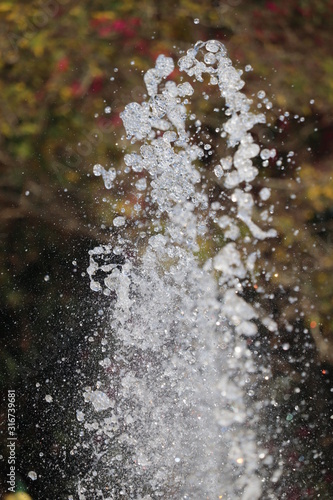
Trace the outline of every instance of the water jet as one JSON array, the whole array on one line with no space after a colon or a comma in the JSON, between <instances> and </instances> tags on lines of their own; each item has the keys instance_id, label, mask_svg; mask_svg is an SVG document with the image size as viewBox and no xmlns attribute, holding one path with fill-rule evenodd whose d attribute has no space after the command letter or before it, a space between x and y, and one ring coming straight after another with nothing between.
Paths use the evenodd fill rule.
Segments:
<instances>
[{"instance_id":1,"label":"water jet","mask_svg":"<svg viewBox=\"0 0 333 500\"><path fill-rule=\"evenodd\" d=\"M244 85L241 71L234 68L223 44L215 40L198 43L178 60L179 84L172 77L175 67L172 58L160 54L154 66L143 75L147 93L143 102L128 104L121 115L126 134L127 145L123 165L116 169L108 169L97 163L94 168L95 175L103 177L106 189L119 190L128 202L126 208L115 214L109 244L91 249L88 272L92 290L102 293L111 300L106 319L101 376L94 386L84 388L84 397L89 406L77 416L95 448L95 465L91 474L81 480L78 488L79 498L184 499L260 499L262 491L261 457L267 454L257 443L257 430L261 402L252 398L257 379L270 372L268 366L258 366L249 346L257 336L258 325L271 331L276 331L276 323L245 297L244 288L255 279L258 241L276 236L275 229L261 226L270 222L263 217L260 225L253 217L255 198L251 192L260 164L275 156L275 150L261 149L250 132L256 125L265 123L265 114L251 111L252 102L241 90ZM212 91L220 93L221 104L217 112L224 116L224 122L212 133L203 127L193 104L196 89L206 82ZM219 234L207 255L202 256L202 245ZM267 201L271 191L265 186L260 192L261 201ZM213 197L210 188L214 184L218 186L219 194ZM205 165L211 156L214 164L209 170Z\"/></svg>"}]
</instances>

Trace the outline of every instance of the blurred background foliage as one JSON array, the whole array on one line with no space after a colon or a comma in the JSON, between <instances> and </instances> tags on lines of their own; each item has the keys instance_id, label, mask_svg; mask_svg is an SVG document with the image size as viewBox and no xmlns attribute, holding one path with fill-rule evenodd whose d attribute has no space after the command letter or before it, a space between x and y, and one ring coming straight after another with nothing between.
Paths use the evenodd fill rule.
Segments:
<instances>
[{"instance_id":1,"label":"blurred background foliage","mask_svg":"<svg viewBox=\"0 0 333 500\"><path fill-rule=\"evenodd\" d=\"M0 2L0 176L1 236L0 245L1 323L0 379L3 405L1 422L5 437L6 389L16 387L19 415L17 452L20 495L37 499L67 499L72 485L90 459L70 452L79 436L74 429L76 401L81 400L76 388L84 376L91 377L95 369L89 346L99 340L104 321L97 321L108 301L90 292L86 275L87 251L96 244L108 241L114 212L129 211L137 201L111 191L106 191L100 179L92 176L92 165L117 166L123 157L123 130L119 114L127 103L144 97L142 73L152 66L159 53L176 57L199 39L218 39L224 42L234 63L240 70L251 64L253 71L245 73L246 92L258 107L267 107L268 127L255 131L260 146L277 149L277 156L261 168L254 190L259 191L263 185L272 188L273 223L279 234L277 240L261 243L262 263L270 272L258 271L256 287L264 283L267 294L260 299L263 307L272 312L279 325L279 335L262 334L272 367L273 378L267 385L267 397L276 403L267 414L273 423L270 436L262 436L270 450L280 449L285 472L273 487L278 499L333 498L332 448L333 282L333 2L329 0L268 1L218 0L202 1L100 0L17 0ZM216 128L219 117L207 112L205 99L197 100L206 128ZM201 256L209 255L213 242L202 242ZM32 481L27 474L35 469L40 479ZM258 90L266 91L267 101L258 99ZM45 401L46 394L53 394L53 406ZM3 498L20 500L18 495L6 496L3 488ZM1 457L6 466L5 439Z\"/></svg>"}]
</instances>

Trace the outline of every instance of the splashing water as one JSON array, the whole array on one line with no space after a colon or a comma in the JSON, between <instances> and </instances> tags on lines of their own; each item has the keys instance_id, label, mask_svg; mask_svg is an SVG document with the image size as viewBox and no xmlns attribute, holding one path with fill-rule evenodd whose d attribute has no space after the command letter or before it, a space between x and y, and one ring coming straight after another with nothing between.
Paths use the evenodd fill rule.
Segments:
<instances>
[{"instance_id":1,"label":"splashing water","mask_svg":"<svg viewBox=\"0 0 333 500\"><path fill-rule=\"evenodd\" d=\"M136 198L133 214L118 213L114 216L112 242L90 251L89 272L92 289L110 297L109 330L105 343L109 352L100 363L104 370L103 381L85 389L84 399L92 404L89 419L78 411L78 419L91 434L96 451L95 470L79 484L79 498L180 499L232 499L255 500L261 497L261 482L256 432L259 403L251 402L248 394L259 371L247 346L247 339L256 335L259 320L271 331L277 327L269 317L259 318L259 311L241 297L245 281L253 274L258 253L255 247L256 240L275 236L275 230L263 231L252 219L254 202L250 185L259 172L251 160L261 153L250 132L256 124L265 122L265 115L250 112L251 101L240 91L244 85L240 72L233 67L222 43L213 40L198 43L177 63L184 77L179 85L167 78L174 70L174 60L161 54L157 59L155 68L148 70L144 77L148 95L145 102L128 104L121 115L131 150L125 157L123 170L107 170L101 165L95 165L94 174L103 176L106 188L116 188L122 193L128 185L128 195ZM191 110L195 85L208 80L211 86L218 87L224 106L226 121L218 130L230 153L215 162L214 180L221 188L220 201L210 200L208 175L203 165L204 158L213 154L211 140ZM223 240L216 252L204 261L200 255L200 244L212 237L212 227L223 233ZM269 199L269 190L263 188L261 200ZM264 156L273 156L275 151L264 150Z\"/></svg>"}]
</instances>

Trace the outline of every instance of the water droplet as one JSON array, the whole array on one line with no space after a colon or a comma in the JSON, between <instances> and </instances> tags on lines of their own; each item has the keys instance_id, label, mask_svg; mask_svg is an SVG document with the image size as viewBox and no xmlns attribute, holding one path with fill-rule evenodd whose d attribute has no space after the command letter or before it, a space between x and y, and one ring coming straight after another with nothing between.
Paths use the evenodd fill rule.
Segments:
<instances>
[{"instance_id":1,"label":"water droplet","mask_svg":"<svg viewBox=\"0 0 333 500\"><path fill-rule=\"evenodd\" d=\"M93 167L93 172L95 176L100 176L102 175L102 171L103 169L102 165L98 164L95 164Z\"/></svg>"},{"instance_id":2,"label":"water droplet","mask_svg":"<svg viewBox=\"0 0 333 500\"><path fill-rule=\"evenodd\" d=\"M28 473L28 477L33 480L37 480L37 476L38 477L36 472L35 471L31 471Z\"/></svg>"},{"instance_id":3,"label":"water droplet","mask_svg":"<svg viewBox=\"0 0 333 500\"><path fill-rule=\"evenodd\" d=\"M219 179L223 176L224 172L222 167L221 165L217 165L214 169L214 172L217 178Z\"/></svg>"},{"instance_id":4,"label":"water droplet","mask_svg":"<svg viewBox=\"0 0 333 500\"><path fill-rule=\"evenodd\" d=\"M268 160L270 158L274 158L274 157L276 153L275 149L270 150L268 149L263 149L260 153L260 157L264 160Z\"/></svg>"},{"instance_id":5,"label":"water droplet","mask_svg":"<svg viewBox=\"0 0 333 500\"><path fill-rule=\"evenodd\" d=\"M218 52L221 47L223 47L221 43L216 40L211 40L206 43L206 48L209 52L216 53Z\"/></svg>"},{"instance_id":6,"label":"water droplet","mask_svg":"<svg viewBox=\"0 0 333 500\"><path fill-rule=\"evenodd\" d=\"M269 199L271 194L271 190L268 188L265 188L261 189L261 190L259 194L261 199L265 201Z\"/></svg>"},{"instance_id":7,"label":"water droplet","mask_svg":"<svg viewBox=\"0 0 333 500\"><path fill-rule=\"evenodd\" d=\"M76 413L76 417L79 422L80 422L84 421L85 417L84 413L81 411L77 410Z\"/></svg>"},{"instance_id":8,"label":"water droplet","mask_svg":"<svg viewBox=\"0 0 333 500\"><path fill-rule=\"evenodd\" d=\"M135 187L140 191L144 191L147 187L147 180L145 178L141 178L135 183Z\"/></svg>"},{"instance_id":9,"label":"water droplet","mask_svg":"<svg viewBox=\"0 0 333 500\"><path fill-rule=\"evenodd\" d=\"M125 225L126 221L125 217L119 216L117 217L115 217L113 221L113 225L116 227L120 227Z\"/></svg>"}]
</instances>

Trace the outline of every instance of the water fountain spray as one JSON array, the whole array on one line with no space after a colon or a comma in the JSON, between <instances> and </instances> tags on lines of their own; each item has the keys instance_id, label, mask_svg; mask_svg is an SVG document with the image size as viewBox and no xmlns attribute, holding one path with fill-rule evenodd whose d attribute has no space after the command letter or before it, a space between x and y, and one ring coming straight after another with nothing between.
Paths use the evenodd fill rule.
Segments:
<instances>
[{"instance_id":1,"label":"water fountain spray","mask_svg":"<svg viewBox=\"0 0 333 500\"><path fill-rule=\"evenodd\" d=\"M106 188L115 190L135 199L131 212L115 213L110 243L90 250L89 272L92 290L100 291L111 299L104 342L103 376L96 386L85 388L84 397L90 409L79 417L95 448L93 471L79 483L79 497L83 499L230 499L254 500L261 497L260 448L257 444L258 406L249 396L262 367L257 367L247 342L256 336L259 323L273 332L276 328L275 322L243 298L244 285L254 276L259 252L256 248L256 241L276 236L274 229L263 230L253 220L254 198L250 191L259 169L253 164L274 157L275 150L260 150L250 131L255 125L265 123L265 114L251 112L251 102L241 91L244 85L240 71L234 68L222 42L211 40L197 43L177 63L182 76L178 84L169 77L175 69L172 58L160 54L155 66L143 75L148 94L143 102L127 104L121 116L129 143L123 166L117 170L95 165L94 173L103 177ZM226 121L214 132L224 144L227 154L215 160L214 142L192 109L195 88L203 82L218 89ZM203 241L209 240L214 230L220 234L220 243L215 253L203 259L200 250ZM210 199L209 182L215 182L221 191L217 199ZM208 173L203 161L210 156L214 157L213 171ZM261 200L269 199L269 188L260 190Z\"/></svg>"}]
</instances>

